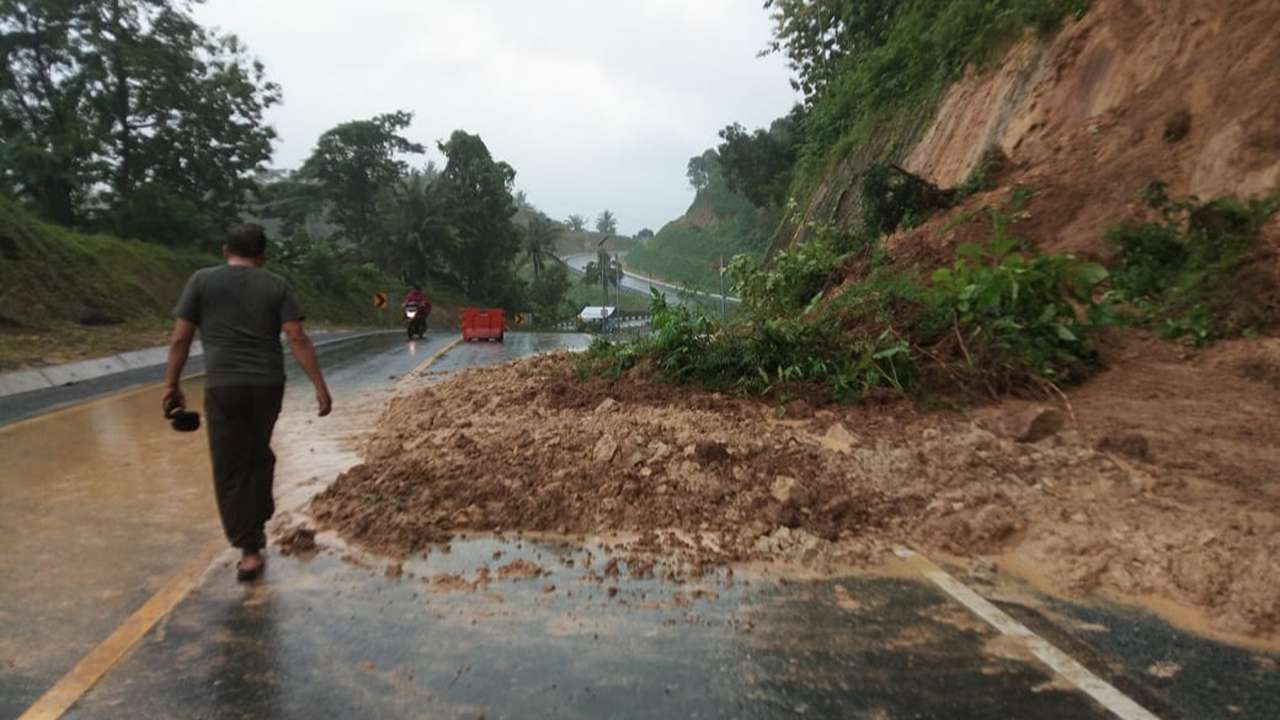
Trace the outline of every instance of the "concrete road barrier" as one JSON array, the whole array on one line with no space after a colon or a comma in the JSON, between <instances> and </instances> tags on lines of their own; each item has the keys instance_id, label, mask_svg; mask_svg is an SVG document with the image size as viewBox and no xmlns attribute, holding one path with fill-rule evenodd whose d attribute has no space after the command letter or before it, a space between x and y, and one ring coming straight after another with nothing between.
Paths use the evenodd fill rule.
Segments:
<instances>
[{"instance_id":1,"label":"concrete road barrier","mask_svg":"<svg viewBox=\"0 0 1280 720\"><path fill-rule=\"evenodd\" d=\"M0 397L73 384L122 372L163 365L167 360L167 345L93 359L33 369L0 373ZM375 331L315 340L317 346L356 339L392 331ZM193 358L203 356L202 344L197 340L192 346L189 357Z\"/></svg>"}]
</instances>

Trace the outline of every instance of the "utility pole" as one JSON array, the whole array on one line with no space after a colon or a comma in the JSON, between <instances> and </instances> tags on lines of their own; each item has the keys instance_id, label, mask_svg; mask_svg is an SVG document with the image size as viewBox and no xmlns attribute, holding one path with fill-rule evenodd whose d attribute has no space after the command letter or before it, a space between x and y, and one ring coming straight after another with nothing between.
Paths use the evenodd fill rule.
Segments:
<instances>
[{"instance_id":1,"label":"utility pole","mask_svg":"<svg viewBox=\"0 0 1280 720\"><path fill-rule=\"evenodd\" d=\"M720 257L719 270L721 311L722 321L726 315L726 303L724 274L725 272L723 253Z\"/></svg>"},{"instance_id":2,"label":"utility pole","mask_svg":"<svg viewBox=\"0 0 1280 720\"><path fill-rule=\"evenodd\" d=\"M603 247L609 238L606 234L597 245L597 263L601 275L602 285L602 295L601 326L602 332L607 332L608 326L608 317L607 313L608 299L608 289L609 277L611 272L609 252Z\"/></svg>"}]
</instances>

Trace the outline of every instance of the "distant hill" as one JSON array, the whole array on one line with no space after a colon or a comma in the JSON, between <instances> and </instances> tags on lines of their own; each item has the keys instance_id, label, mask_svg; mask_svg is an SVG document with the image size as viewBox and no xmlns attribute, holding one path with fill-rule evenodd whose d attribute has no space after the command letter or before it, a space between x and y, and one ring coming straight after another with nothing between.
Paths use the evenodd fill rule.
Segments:
<instances>
[{"instance_id":1,"label":"distant hill","mask_svg":"<svg viewBox=\"0 0 1280 720\"><path fill-rule=\"evenodd\" d=\"M718 290L719 278L717 268L722 257L726 264L739 253L761 258L767 249L770 231L774 224L765 211L757 209L743 196L730 190L718 172L710 177L706 186L699 189L694 200L684 215L666 225L651 239L638 245L627 255L625 263L631 269L672 282L699 289Z\"/></svg>"}]
</instances>

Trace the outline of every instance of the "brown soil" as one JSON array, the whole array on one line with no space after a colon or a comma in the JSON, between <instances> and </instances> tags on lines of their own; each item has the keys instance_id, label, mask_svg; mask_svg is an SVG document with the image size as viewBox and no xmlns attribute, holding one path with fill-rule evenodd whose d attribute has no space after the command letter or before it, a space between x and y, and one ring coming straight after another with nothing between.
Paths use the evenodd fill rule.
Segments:
<instances>
[{"instance_id":1,"label":"brown soil","mask_svg":"<svg viewBox=\"0 0 1280 720\"><path fill-rule=\"evenodd\" d=\"M704 564L782 558L811 565L872 559L896 543L966 558L995 555L1006 568L1029 569L1051 589L1072 593L1097 592L1194 609L1237 637L1280 638L1280 339L1258 337L1200 352L1119 330L1102 340L1106 370L1071 394L1060 419L1012 401L969 416L923 412L897 400L838 410L796 402L779 421L772 406L638 379L576 381L563 355L464 373L392 403L365 451L366 462L345 474L312 504L317 521L370 548L398 555L416 552L465 531L629 534L627 572L694 573ZM970 76L951 89L905 166L943 186L955 186L992 145L1011 159L1000 189L970 198L953 212L888 240L892 261L924 271L949 261L954 244L990 238L988 205L1012 213L1011 232L1045 249L1107 259L1104 228L1144 212L1136 197L1148 180L1163 179L1174 197L1273 193L1280 178L1280 45L1274 41L1280 5L1268 0L1100 0L1050 44L1029 40L1012 49L998 72ZM1275 299L1280 271L1279 218L1267 228L1246 280L1250 295ZM1010 208L1008 191L1016 185L1032 191L1027 207ZM1170 142L1165 131L1176 124L1186 134ZM475 588L488 578L452 582Z\"/></svg>"},{"instance_id":2,"label":"brown soil","mask_svg":"<svg viewBox=\"0 0 1280 720\"><path fill-rule=\"evenodd\" d=\"M275 546L283 555L290 556L296 555L303 556L312 555L318 551L318 546L315 540L315 530L302 526L298 526L283 532L275 541Z\"/></svg>"},{"instance_id":3,"label":"brown soil","mask_svg":"<svg viewBox=\"0 0 1280 720\"><path fill-rule=\"evenodd\" d=\"M973 199L966 208L998 203L1012 186L1020 185L1036 192L1031 204L1018 218L1013 231L1049 250L1105 255L1104 229L1142 211L1137 195L1152 178L1169 182L1171 196L1265 195L1280 186L1280 118L1271 101L1280 91L1280 43L1274 42L1274 28L1280 24L1280 5L1268 0L1097 0L1085 16L1047 46L1030 40L1012 49L996 72L975 73L949 90L927 132L911 154L906 167L944 186L958 185L988 147L999 147L1011 160L1011 169L1001 180L1005 188ZM986 239L990 234L977 222L977 238L962 238L967 228L944 230L949 220L941 218L895 240L894 246L906 252L959 239ZM1186 135L1171 142L1165 131L1172 122L1190 120Z\"/></svg>"},{"instance_id":4,"label":"brown soil","mask_svg":"<svg viewBox=\"0 0 1280 720\"><path fill-rule=\"evenodd\" d=\"M624 534L639 538L619 545L629 573L655 573L651 557L662 557L657 573L697 575L704 565L756 559L790 559L820 569L837 563L872 561L896 543L963 557L998 555L1010 568L1031 567L1053 589L1070 593L1104 592L1132 599L1156 597L1204 612L1218 630L1263 638L1280 636L1280 453L1280 393L1260 369L1280 362L1280 339L1241 340L1201 354L1133 334L1115 335L1106 346L1106 357L1115 367L1071 394L1067 427L1038 442L1015 442L1026 404L1010 403L981 410L973 420L956 414L921 414L907 406L817 409L808 419L779 421L770 405L633 379L574 381L567 356L542 357L496 368L472 370L392 402L365 452L367 462L346 473L312 503L316 520L371 549L396 555L421 551L462 531Z\"/></svg>"}]
</instances>

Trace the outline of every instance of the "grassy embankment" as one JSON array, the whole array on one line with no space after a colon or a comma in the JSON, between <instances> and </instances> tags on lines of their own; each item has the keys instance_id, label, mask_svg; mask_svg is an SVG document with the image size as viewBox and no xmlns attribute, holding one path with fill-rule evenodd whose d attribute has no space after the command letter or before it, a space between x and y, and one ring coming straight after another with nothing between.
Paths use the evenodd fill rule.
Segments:
<instances>
[{"instance_id":1,"label":"grassy embankment","mask_svg":"<svg viewBox=\"0 0 1280 720\"><path fill-rule=\"evenodd\" d=\"M171 322L169 313L188 277L195 270L222 262L212 254L102 235L75 232L40 221L10 201L0 199L0 371L77 360L163 344ZM271 265L267 267L291 280L298 293L313 327L357 327L393 320L374 313L369 298L376 290L403 294L403 284L369 272L350 273L339 287L320 288L308 278ZM426 288L438 308L432 323L447 322L453 313L446 311L462 303L457 294Z\"/></svg>"},{"instance_id":2,"label":"grassy embankment","mask_svg":"<svg viewBox=\"0 0 1280 720\"><path fill-rule=\"evenodd\" d=\"M722 258L726 264L740 253L759 259L767 247L770 224L765 213L754 208L746 199L723 186L723 180L718 178L711 186L699 191L685 215L667 224L651 239L636 246L626 257L625 265L633 271L693 289L719 293L718 265Z\"/></svg>"}]
</instances>

